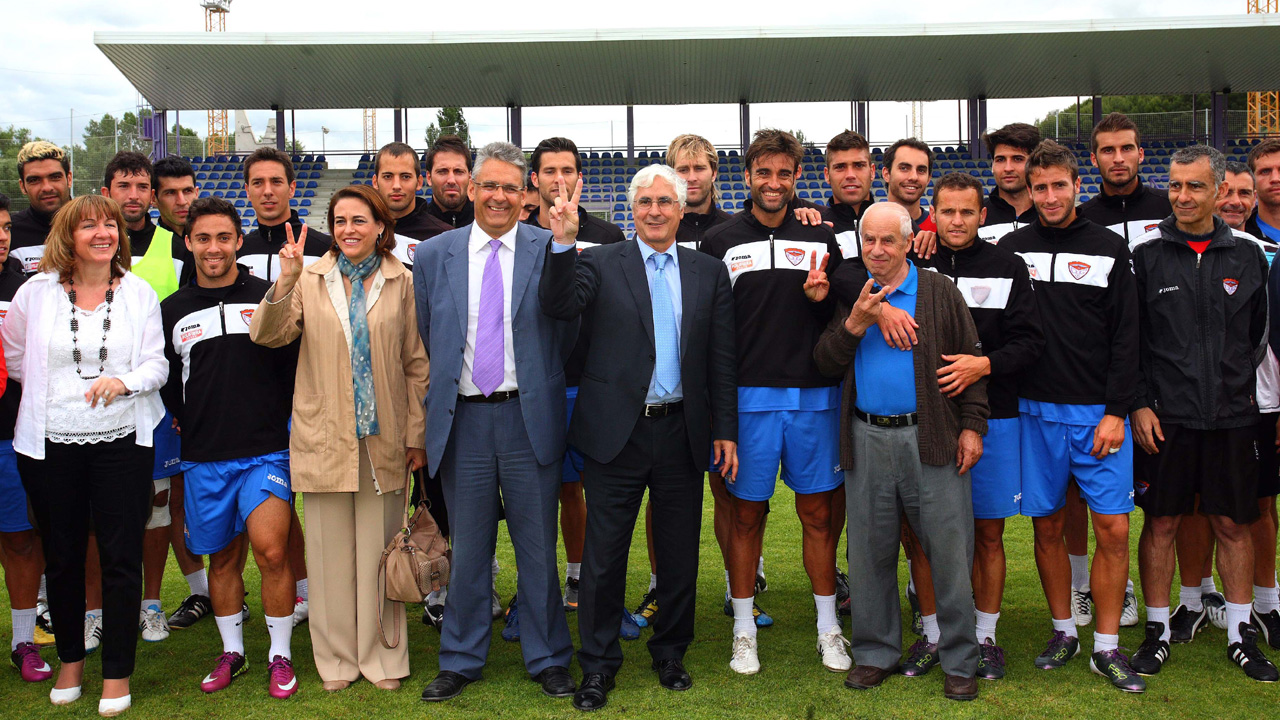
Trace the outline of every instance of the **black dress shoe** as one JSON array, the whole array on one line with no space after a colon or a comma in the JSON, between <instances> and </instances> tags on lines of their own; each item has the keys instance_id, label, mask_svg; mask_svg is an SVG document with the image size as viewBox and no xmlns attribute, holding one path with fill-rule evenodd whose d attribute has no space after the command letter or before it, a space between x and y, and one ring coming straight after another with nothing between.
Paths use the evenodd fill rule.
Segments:
<instances>
[{"instance_id":1,"label":"black dress shoe","mask_svg":"<svg viewBox=\"0 0 1280 720\"><path fill-rule=\"evenodd\" d=\"M604 707L607 703L608 692L615 687L614 676L603 673L585 673L581 686L573 696L573 704L575 708L584 711L593 711Z\"/></svg>"},{"instance_id":2,"label":"black dress shoe","mask_svg":"<svg viewBox=\"0 0 1280 720\"><path fill-rule=\"evenodd\" d=\"M567 668L558 666L552 666L546 668L537 675L532 677L532 680L539 683L544 694L550 697L557 698L571 697L574 693L576 686Z\"/></svg>"},{"instance_id":3,"label":"black dress shoe","mask_svg":"<svg viewBox=\"0 0 1280 720\"><path fill-rule=\"evenodd\" d=\"M460 694L466 685L470 684L473 680L453 671L441 671L426 687L422 693L421 700L428 702L437 702L452 699Z\"/></svg>"},{"instance_id":4,"label":"black dress shoe","mask_svg":"<svg viewBox=\"0 0 1280 720\"><path fill-rule=\"evenodd\" d=\"M660 684L665 689L676 691L681 691L689 689L692 683L691 677L684 667L680 659L667 659L659 660L655 659L652 664L653 669L657 671Z\"/></svg>"}]
</instances>

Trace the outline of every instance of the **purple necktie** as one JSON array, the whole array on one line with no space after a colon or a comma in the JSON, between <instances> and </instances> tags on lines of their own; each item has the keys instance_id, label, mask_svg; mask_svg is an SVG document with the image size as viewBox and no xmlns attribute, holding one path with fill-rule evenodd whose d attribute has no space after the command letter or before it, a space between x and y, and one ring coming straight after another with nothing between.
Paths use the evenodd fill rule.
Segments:
<instances>
[{"instance_id":1,"label":"purple necktie","mask_svg":"<svg viewBox=\"0 0 1280 720\"><path fill-rule=\"evenodd\" d=\"M485 263L481 283L472 378L473 382L483 395L489 396L498 388L504 378L504 346L503 313L504 291L498 253L501 242L498 238L489 242L491 252Z\"/></svg>"}]
</instances>

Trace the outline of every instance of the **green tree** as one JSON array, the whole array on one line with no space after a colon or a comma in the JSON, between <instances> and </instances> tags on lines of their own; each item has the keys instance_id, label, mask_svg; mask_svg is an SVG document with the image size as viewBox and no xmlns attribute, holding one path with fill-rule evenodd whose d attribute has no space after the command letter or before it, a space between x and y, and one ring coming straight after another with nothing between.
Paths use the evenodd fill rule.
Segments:
<instances>
[{"instance_id":1,"label":"green tree","mask_svg":"<svg viewBox=\"0 0 1280 720\"><path fill-rule=\"evenodd\" d=\"M6 129L0 129L0 191L7 195L13 202L16 210L25 207L27 203L19 188L16 158L21 148L28 142L38 139L28 128L18 128L11 125Z\"/></svg>"},{"instance_id":2,"label":"green tree","mask_svg":"<svg viewBox=\"0 0 1280 720\"><path fill-rule=\"evenodd\" d=\"M443 107L438 111L436 121L427 127L425 139L428 149L433 148L438 138L442 135L455 135L461 138L463 142L470 146L469 129L461 107Z\"/></svg>"},{"instance_id":3,"label":"green tree","mask_svg":"<svg viewBox=\"0 0 1280 720\"><path fill-rule=\"evenodd\" d=\"M1198 133L1203 133L1204 117L1193 118L1190 113L1194 108L1198 114L1210 107L1210 94L1154 95L1103 96L1101 110L1103 115L1115 112L1139 116L1135 121L1145 134L1166 135L1190 134L1193 129ZM1077 104L1073 103L1067 107L1051 112L1035 122L1045 137L1063 137L1076 137ZM1080 137L1087 139L1092 128L1093 101L1090 97L1079 102ZM1247 106L1247 96L1241 92L1228 95L1228 111L1245 110Z\"/></svg>"},{"instance_id":4,"label":"green tree","mask_svg":"<svg viewBox=\"0 0 1280 720\"><path fill-rule=\"evenodd\" d=\"M795 130L787 131L791 134L803 145L807 145L808 141L806 135L802 130L797 129Z\"/></svg>"}]
</instances>

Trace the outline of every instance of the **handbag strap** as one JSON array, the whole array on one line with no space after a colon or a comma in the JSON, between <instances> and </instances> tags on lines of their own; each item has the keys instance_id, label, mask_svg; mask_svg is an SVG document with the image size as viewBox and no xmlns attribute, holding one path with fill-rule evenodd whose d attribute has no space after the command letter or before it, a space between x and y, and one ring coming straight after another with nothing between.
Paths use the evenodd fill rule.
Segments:
<instances>
[{"instance_id":1,"label":"handbag strap","mask_svg":"<svg viewBox=\"0 0 1280 720\"><path fill-rule=\"evenodd\" d=\"M394 612L392 617L394 637L393 641L387 640L383 622L383 608L387 601L386 594L386 568L388 552L384 550L378 567L378 598L377 619L379 631L379 639L384 648L392 649L398 646L400 641L400 631L399 614Z\"/></svg>"}]
</instances>

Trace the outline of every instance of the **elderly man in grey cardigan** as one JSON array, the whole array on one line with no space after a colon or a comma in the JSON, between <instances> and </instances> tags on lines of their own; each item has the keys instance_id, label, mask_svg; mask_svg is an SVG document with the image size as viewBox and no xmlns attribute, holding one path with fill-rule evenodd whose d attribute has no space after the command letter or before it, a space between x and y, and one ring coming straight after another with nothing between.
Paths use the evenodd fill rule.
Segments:
<instances>
[{"instance_id":1,"label":"elderly man in grey cardigan","mask_svg":"<svg viewBox=\"0 0 1280 720\"><path fill-rule=\"evenodd\" d=\"M970 578L974 539L969 469L980 459L989 411L984 378L948 398L941 393L936 375L945 355L981 355L981 343L962 294L947 278L917 268L907 258L912 236L910 218L900 206L884 202L868 209L861 224L862 257L867 273L853 263L842 265L831 279L839 309L813 352L823 374L844 378L841 412L841 463L846 475L849 574L853 605L866 609L862 621L854 623L851 636L855 664L844 683L852 689L875 688L897 670L901 655L900 609L897 576L900 518L904 512L933 567L941 634L938 650L945 674L944 693L949 699L970 700L977 696L976 670L979 654L973 627L974 610ZM885 304L909 312L918 324L916 343L904 351L890 345L880 331L866 332L879 321Z\"/></svg>"}]
</instances>

